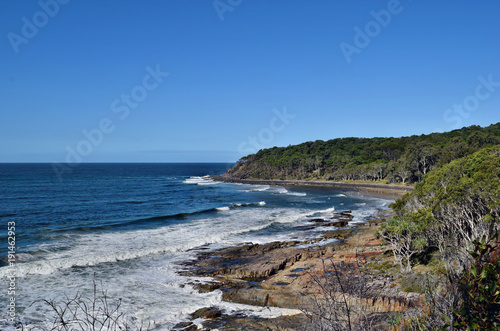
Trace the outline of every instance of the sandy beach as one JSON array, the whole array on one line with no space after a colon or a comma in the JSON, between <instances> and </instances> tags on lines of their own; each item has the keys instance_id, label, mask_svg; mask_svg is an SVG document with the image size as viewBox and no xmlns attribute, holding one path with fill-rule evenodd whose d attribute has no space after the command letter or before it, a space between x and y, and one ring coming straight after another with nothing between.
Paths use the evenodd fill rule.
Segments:
<instances>
[{"instance_id":1,"label":"sandy beach","mask_svg":"<svg viewBox=\"0 0 500 331\"><path fill-rule=\"evenodd\" d=\"M231 183L240 183L245 184L266 185L293 186L304 186L327 187L351 191L360 191L370 193L376 195L382 195L396 197L401 196L413 190L413 186L391 184L369 183L346 182L330 181L320 181L292 180L278 180L246 179L237 178L223 175L221 176L212 176L213 180Z\"/></svg>"}]
</instances>

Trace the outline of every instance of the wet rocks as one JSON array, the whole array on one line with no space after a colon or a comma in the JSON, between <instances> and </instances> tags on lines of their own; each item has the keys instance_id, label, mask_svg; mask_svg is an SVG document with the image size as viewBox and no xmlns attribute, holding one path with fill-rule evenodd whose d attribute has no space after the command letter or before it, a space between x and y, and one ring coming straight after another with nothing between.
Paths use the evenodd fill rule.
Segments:
<instances>
[{"instance_id":1,"label":"wet rocks","mask_svg":"<svg viewBox=\"0 0 500 331\"><path fill-rule=\"evenodd\" d=\"M224 314L220 317L206 320L196 324L192 322L185 322L179 323L172 328L172 330L179 331L199 331L222 330L229 330L233 331L246 330L299 330L303 329L303 325L307 322L307 318L303 315L282 316L274 318L263 318L251 316L247 316L236 313L231 314Z\"/></svg>"},{"instance_id":2,"label":"wet rocks","mask_svg":"<svg viewBox=\"0 0 500 331\"><path fill-rule=\"evenodd\" d=\"M222 316L222 312L219 308L215 307L206 307L208 308L203 308L199 309L193 313L191 314L191 318L194 319L202 318L203 319L213 319Z\"/></svg>"},{"instance_id":3,"label":"wet rocks","mask_svg":"<svg viewBox=\"0 0 500 331\"><path fill-rule=\"evenodd\" d=\"M295 228L305 231L310 230L320 227L334 227L341 228L346 227L351 220L354 217L347 212L341 212L339 213L334 213L332 217L327 219L321 218L317 218L306 220L311 224L299 226Z\"/></svg>"},{"instance_id":4,"label":"wet rocks","mask_svg":"<svg viewBox=\"0 0 500 331\"><path fill-rule=\"evenodd\" d=\"M189 273L199 276L208 276L223 275L230 278L247 279L263 279L270 276L301 259L308 249L301 249L287 246L279 242L274 242L263 245L251 244L223 249L213 253L201 253L196 261L184 264L189 267Z\"/></svg>"},{"instance_id":5,"label":"wet rocks","mask_svg":"<svg viewBox=\"0 0 500 331\"><path fill-rule=\"evenodd\" d=\"M309 220L307 225L311 229L322 227L332 227L332 229L321 229L322 238L311 239L307 241L293 240L286 242L274 242L260 245L248 243L215 251L199 250L197 259L184 263L184 275L207 276L212 280L202 283L197 281L192 285L199 290L204 291L220 290L224 301L267 307L271 306L296 309L304 308L304 300L318 293L318 289L314 285L313 277L327 274L323 266L329 263L343 263L349 266L355 266L361 260L382 259L388 248L375 236L376 228L369 225L352 228L346 227L352 217L348 211L333 214L332 218L323 219L319 218ZM236 313L228 314L215 307L209 307L196 311L191 315L192 321L178 326L175 330L208 330L212 329L227 330L258 330L275 329L278 324L283 330L285 321L289 321L290 329L301 329L306 319L304 315L300 314L283 318L269 319L240 315ZM372 274L357 274L353 267L348 267L348 272L353 272L354 277L363 277L366 281L366 290L361 296L357 293L347 293L354 301L364 303L370 307L369 312L383 316L389 311L400 311L420 305L422 298L418 294L412 293L407 294L401 293L394 283L394 279L382 278ZM303 248L305 243L310 243L324 239L340 239L333 244Z\"/></svg>"},{"instance_id":6,"label":"wet rocks","mask_svg":"<svg viewBox=\"0 0 500 331\"><path fill-rule=\"evenodd\" d=\"M200 329L193 323L191 322L179 322L181 323L177 323L172 329L174 331L196 331Z\"/></svg>"}]
</instances>

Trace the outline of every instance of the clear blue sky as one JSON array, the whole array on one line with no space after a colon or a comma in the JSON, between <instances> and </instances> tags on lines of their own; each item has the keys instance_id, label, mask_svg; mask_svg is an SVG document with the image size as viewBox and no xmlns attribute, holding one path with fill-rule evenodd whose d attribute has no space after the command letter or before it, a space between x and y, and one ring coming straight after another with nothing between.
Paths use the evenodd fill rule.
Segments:
<instances>
[{"instance_id":1,"label":"clear blue sky","mask_svg":"<svg viewBox=\"0 0 500 331\"><path fill-rule=\"evenodd\" d=\"M40 1L0 1L0 162L126 162L233 161L258 147L286 146L312 140L352 136L400 136L444 131L475 124L484 126L500 121L500 2L492 0L478 1L426 1L422 0L380 1L289 0L151 1L68 1L44 0Z\"/></svg>"}]
</instances>

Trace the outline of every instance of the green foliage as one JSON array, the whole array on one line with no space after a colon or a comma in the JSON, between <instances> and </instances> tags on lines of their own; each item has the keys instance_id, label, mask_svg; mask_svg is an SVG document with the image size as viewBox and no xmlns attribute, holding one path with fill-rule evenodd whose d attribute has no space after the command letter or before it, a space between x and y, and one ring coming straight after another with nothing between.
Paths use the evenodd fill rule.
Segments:
<instances>
[{"instance_id":1,"label":"green foliage","mask_svg":"<svg viewBox=\"0 0 500 331\"><path fill-rule=\"evenodd\" d=\"M427 275L423 273L415 272L403 274L400 273L395 275L395 279L400 286L401 291L411 293L409 292L415 293L419 293L424 294L426 283L426 279Z\"/></svg>"},{"instance_id":2,"label":"green foliage","mask_svg":"<svg viewBox=\"0 0 500 331\"><path fill-rule=\"evenodd\" d=\"M445 231L445 235L455 235L458 243L470 242L477 238L478 230L485 221L484 217L489 214L497 218L500 214L500 146L495 147L486 148L464 158L450 162L449 164L434 170L426 176L424 181L416 185L414 190L391 205L399 217L404 217L427 232L428 237L438 229ZM437 244L434 239L430 239L431 244Z\"/></svg>"},{"instance_id":3,"label":"green foliage","mask_svg":"<svg viewBox=\"0 0 500 331\"><path fill-rule=\"evenodd\" d=\"M438 250L434 247L425 247L422 251L414 256L414 259L417 265L418 264L429 266L432 270L437 270L441 262L439 258Z\"/></svg>"},{"instance_id":4,"label":"green foliage","mask_svg":"<svg viewBox=\"0 0 500 331\"><path fill-rule=\"evenodd\" d=\"M500 144L500 122L485 128L477 126L472 126L449 132L407 137L393 138L341 138L325 141L319 140L292 146L266 149L242 158L232 169L228 170L227 175L241 178L278 179L310 179L315 178L327 180L385 180L391 182L411 183L420 181L430 171L451 161L471 154L482 148Z\"/></svg>"},{"instance_id":5,"label":"green foliage","mask_svg":"<svg viewBox=\"0 0 500 331\"><path fill-rule=\"evenodd\" d=\"M380 263L372 263L368 265L369 268L377 271L380 272L386 273L393 272L395 267L393 263L389 261L384 261Z\"/></svg>"},{"instance_id":6,"label":"green foliage","mask_svg":"<svg viewBox=\"0 0 500 331\"><path fill-rule=\"evenodd\" d=\"M456 319L454 326L461 329L472 330L500 330L500 258L492 256L495 250L499 251L498 240L499 234L498 231L486 241L486 237L474 241L474 248L470 253L473 259L473 263L467 268L463 272L458 282L458 287L461 294L462 301L460 306L454 312Z\"/></svg>"},{"instance_id":7,"label":"green foliage","mask_svg":"<svg viewBox=\"0 0 500 331\"><path fill-rule=\"evenodd\" d=\"M407 272L411 271L411 260L412 256L422 251L427 246L427 239L423 233L423 226L406 218L402 218L394 217L384 224L382 226L380 230L380 235L390 243L394 255L395 263L399 264L402 272Z\"/></svg>"},{"instance_id":8,"label":"green foliage","mask_svg":"<svg viewBox=\"0 0 500 331\"><path fill-rule=\"evenodd\" d=\"M408 235L414 237L418 236L422 232L422 227L418 223L409 221L408 219L394 217L382 225L381 229L386 232L390 234L397 235L395 234ZM422 244L422 240L420 240L418 244Z\"/></svg>"}]
</instances>

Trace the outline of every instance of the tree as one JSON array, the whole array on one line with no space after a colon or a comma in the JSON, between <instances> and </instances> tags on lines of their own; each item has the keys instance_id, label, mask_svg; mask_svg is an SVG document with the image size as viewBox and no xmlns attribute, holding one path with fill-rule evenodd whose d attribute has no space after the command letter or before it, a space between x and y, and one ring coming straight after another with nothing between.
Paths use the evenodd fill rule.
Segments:
<instances>
[{"instance_id":1,"label":"tree","mask_svg":"<svg viewBox=\"0 0 500 331\"><path fill-rule=\"evenodd\" d=\"M431 170L432 166L436 163L437 156L439 152L437 147L429 143L422 143L415 145L418 150L418 161L419 169L425 176L429 170Z\"/></svg>"},{"instance_id":2,"label":"tree","mask_svg":"<svg viewBox=\"0 0 500 331\"><path fill-rule=\"evenodd\" d=\"M114 301L111 300L101 285L99 290L95 278L93 279L93 296L90 298L83 297L81 293L76 293L73 298L68 296L60 301L44 299L33 302L32 305L41 302L49 307L52 313L53 322L50 331L89 331L112 330L121 330L130 331L135 330L140 331L152 330L151 322L147 326L141 325L136 325L129 316L120 311L121 303L121 299ZM41 330L46 330L42 327Z\"/></svg>"},{"instance_id":3,"label":"tree","mask_svg":"<svg viewBox=\"0 0 500 331\"><path fill-rule=\"evenodd\" d=\"M331 331L360 330L371 330L375 317L371 315L372 299L376 294L374 290L368 286L368 276L363 270L363 261L360 259L353 263L347 263L343 262L337 263L331 261L327 264L324 260L321 271L308 272L311 278L311 292L303 293L305 300L301 309L309 321L308 325L305 325L304 330Z\"/></svg>"},{"instance_id":4,"label":"tree","mask_svg":"<svg viewBox=\"0 0 500 331\"><path fill-rule=\"evenodd\" d=\"M384 239L390 243L393 253L395 264L400 264L400 272L410 272L412 267L411 264L411 257L415 254L421 252L427 243L427 239L423 236L422 227L417 224L406 219L397 218L393 218L382 226L380 234Z\"/></svg>"},{"instance_id":5,"label":"tree","mask_svg":"<svg viewBox=\"0 0 500 331\"><path fill-rule=\"evenodd\" d=\"M402 183L405 184L406 181L410 178L411 174L409 163L406 159L402 158L404 159L398 161L398 163L396 163L394 173L400 178Z\"/></svg>"},{"instance_id":6,"label":"tree","mask_svg":"<svg viewBox=\"0 0 500 331\"><path fill-rule=\"evenodd\" d=\"M458 286L461 300L459 305L453 312L455 316L455 321L454 326L462 329L487 330L500 330L500 260L498 256L499 246L499 234L497 230L493 232L494 222L490 228L490 236L484 236L479 240L474 240L474 248L469 252L474 261L464 269L458 281Z\"/></svg>"}]
</instances>

